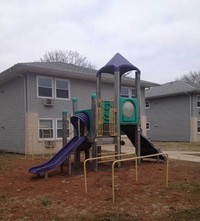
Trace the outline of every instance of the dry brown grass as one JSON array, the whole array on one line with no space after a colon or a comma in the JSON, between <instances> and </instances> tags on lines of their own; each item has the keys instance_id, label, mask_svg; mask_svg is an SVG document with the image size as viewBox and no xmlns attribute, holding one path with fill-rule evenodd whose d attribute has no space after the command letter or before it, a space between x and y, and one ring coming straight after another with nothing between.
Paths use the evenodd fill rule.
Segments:
<instances>
[{"instance_id":1,"label":"dry brown grass","mask_svg":"<svg viewBox=\"0 0 200 221\"><path fill-rule=\"evenodd\" d=\"M200 144L199 142L195 143L183 142L153 142L156 146L160 147L161 150L166 151L200 151Z\"/></svg>"}]
</instances>

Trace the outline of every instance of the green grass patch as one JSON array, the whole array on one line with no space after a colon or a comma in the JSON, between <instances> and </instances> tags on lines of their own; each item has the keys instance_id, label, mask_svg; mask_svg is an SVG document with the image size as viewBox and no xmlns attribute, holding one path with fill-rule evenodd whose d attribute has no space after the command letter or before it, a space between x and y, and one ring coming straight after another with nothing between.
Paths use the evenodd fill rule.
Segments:
<instances>
[{"instance_id":1,"label":"green grass patch","mask_svg":"<svg viewBox=\"0 0 200 221\"><path fill-rule=\"evenodd\" d=\"M194 183L189 183L185 184L179 184L170 186L171 189L174 189L178 191L184 191L192 193L199 194L200 196L200 184Z\"/></svg>"},{"instance_id":2,"label":"green grass patch","mask_svg":"<svg viewBox=\"0 0 200 221\"><path fill-rule=\"evenodd\" d=\"M162 151L200 151L200 143L198 142L190 142L192 143L186 142L153 142L156 146L160 147Z\"/></svg>"},{"instance_id":3,"label":"green grass patch","mask_svg":"<svg viewBox=\"0 0 200 221\"><path fill-rule=\"evenodd\" d=\"M182 211L170 214L167 218L167 220L172 221L179 221L177 220L184 221L199 221L200 219L200 206L199 208L189 209L182 210Z\"/></svg>"}]
</instances>

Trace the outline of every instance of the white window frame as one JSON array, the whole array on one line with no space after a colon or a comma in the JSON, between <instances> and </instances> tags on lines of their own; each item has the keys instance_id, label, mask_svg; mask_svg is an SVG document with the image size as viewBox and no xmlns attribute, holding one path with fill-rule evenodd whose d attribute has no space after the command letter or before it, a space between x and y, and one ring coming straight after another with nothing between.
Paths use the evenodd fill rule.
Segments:
<instances>
[{"instance_id":1,"label":"white window frame","mask_svg":"<svg viewBox=\"0 0 200 221\"><path fill-rule=\"evenodd\" d=\"M151 101L147 100L145 102L145 109L149 109L150 107L150 102ZM147 104L148 102L148 106Z\"/></svg>"},{"instance_id":2,"label":"white window frame","mask_svg":"<svg viewBox=\"0 0 200 221\"><path fill-rule=\"evenodd\" d=\"M131 98L135 98L136 96L136 88L130 88L130 90ZM135 92L135 94L133 94L133 89Z\"/></svg>"},{"instance_id":3,"label":"white window frame","mask_svg":"<svg viewBox=\"0 0 200 221\"><path fill-rule=\"evenodd\" d=\"M200 105L199 106L198 103L200 104L200 99L200 95L197 95L196 98L196 107L199 108L200 108Z\"/></svg>"},{"instance_id":4,"label":"white window frame","mask_svg":"<svg viewBox=\"0 0 200 221\"><path fill-rule=\"evenodd\" d=\"M55 126L54 119L52 118L40 118L38 121L38 135L39 141L44 140L54 140L55 138L55 128L54 130ZM42 120L47 120L52 121L52 128L53 134L52 138L41 138L40 135L40 131L41 127L40 126L40 121Z\"/></svg>"},{"instance_id":5,"label":"white window frame","mask_svg":"<svg viewBox=\"0 0 200 221\"><path fill-rule=\"evenodd\" d=\"M37 91L37 97L40 98L46 98L49 99L47 98L51 99L54 98L54 85L53 78L46 76L37 76L37 84L36 85L37 89L36 87ZM51 97L47 96L40 96L39 93L39 78L43 78L50 79L51 80L52 90L52 96Z\"/></svg>"},{"instance_id":6,"label":"white window frame","mask_svg":"<svg viewBox=\"0 0 200 221\"><path fill-rule=\"evenodd\" d=\"M54 89L55 87L54 91L54 95L55 99L62 100L70 100L71 99L70 96L70 90L71 92L70 87L70 80L66 79L59 78L55 78L54 85ZM63 98L57 97L56 93L57 87L56 86L56 82L57 80L66 81L68 84L68 98Z\"/></svg>"},{"instance_id":7,"label":"white window frame","mask_svg":"<svg viewBox=\"0 0 200 221\"><path fill-rule=\"evenodd\" d=\"M58 137L58 132L57 134L58 130L58 121L62 121L62 119L58 118L56 118L55 121L55 125L56 129L55 127L56 133L56 139L60 140L61 138L62 140L62 137ZM66 137L69 137L70 133L70 119L67 119L68 123L68 129L67 127L68 132L68 136ZM63 131L63 126L62 129Z\"/></svg>"},{"instance_id":8,"label":"white window frame","mask_svg":"<svg viewBox=\"0 0 200 221\"><path fill-rule=\"evenodd\" d=\"M58 137L58 129L62 129L63 131L63 126L62 128L58 128L58 121L61 121L62 123L62 119L58 118L56 118L55 121L55 135L56 139L62 139L62 137Z\"/></svg>"},{"instance_id":9,"label":"white window frame","mask_svg":"<svg viewBox=\"0 0 200 221\"><path fill-rule=\"evenodd\" d=\"M121 92L120 90L120 95L123 97L129 97L129 88L127 87L121 87L121 89L127 89L128 91L127 90L128 94L126 95L121 93Z\"/></svg>"},{"instance_id":10,"label":"white window frame","mask_svg":"<svg viewBox=\"0 0 200 221\"><path fill-rule=\"evenodd\" d=\"M125 88L128 89L128 94L127 95L128 97L126 98L134 98L135 96L134 94L133 96L132 89L136 89L131 87L126 87L122 86L121 88ZM120 91L120 93L123 98L123 93L122 95Z\"/></svg>"},{"instance_id":11,"label":"white window frame","mask_svg":"<svg viewBox=\"0 0 200 221\"><path fill-rule=\"evenodd\" d=\"M146 122L146 130L150 130L150 122ZM147 125L148 125L148 126L147 127Z\"/></svg>"},{"instance_id":12,"label":"white window frame","mask_svg":"<svg viewBox=\"0 0 200 221\"><path fill-rule=\"evenodd\" d=\"M59 78L55 78L47 76L38 75L36 81L37 83L36 84L37 98L46 99L50 99L65 100L70 100L71 98L71 92L70 81L69 79ZM52 91L52 95L51 97L45 96L40 96L39 93L39 78L50 79L51 81ZM61 98L56 96L56 80L62 80L68 82L68 98Z\"/></svg>"},{"instance_id":13,"label":"white window frame","mask_svg":"<svg viewBox=\"0 0 200 221\"><path fill-rule=\"evenodd\" d=\"M62 137L58 137L58 131L56 130L60 129L58 127L58 121L62 121L62 119L60 118L40 118L38 121L38 135L39 141L50 140L62 140ZM51 138L41 138L40 135L40 121L43 120L47 120L52 121L52 125L53 137ZM70 121L71 120L67 119L69 123L68 126L67 130L69 131L69 136L70 134Z\"/></svg>"}]
</instances>

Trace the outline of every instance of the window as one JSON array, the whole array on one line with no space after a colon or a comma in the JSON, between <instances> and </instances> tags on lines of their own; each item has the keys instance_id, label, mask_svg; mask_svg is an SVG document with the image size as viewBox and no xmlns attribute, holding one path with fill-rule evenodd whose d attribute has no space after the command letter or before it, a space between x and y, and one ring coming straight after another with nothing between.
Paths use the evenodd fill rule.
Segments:
<instances>
[{"instance_id":1,"label":"window","mask_svg":"<svg viewBox=\"0 0 200 221\"><path fill-rule=\"evenodd\" d=\"M41 139L52 138L54 137L53 128L53 120L45 119L46 120L41 119L43 120L39 120L39 138Z\"/></svg>"},{"instance_id":2,"label":"window","mask_svg":"<svg viewBox=\"0 0 200 221\"><path fill-rule=\"evenodd\" d=\"M49 98L53 97L53 89L52 84L53 86L52 80L51 78L39 77L37 78L38 82L37 80L38 84L38 96L41 97L51 97Z\"/></svg>"},{"instance_id":3,"label":"window","mask_svg":"<svg viewBox=\"0 0 200 221\"><path fill-rule=\"evenodd\" d=\"M124 97L130 98L133 97L131 98L135 97L136 93L135 88L121 87L121 96Z\"/></svg>"},{"instance_id":4,"label":"window","mask_svg":"<svg viewBox=\"0 0 200 221\"><path fill-rule=\"evenodd\" d=\"M69 97L69 84L67 80L56 79L56 98L61 98L68 99Z\"/></svg>"},{"instance_id":5,"label":"window","mask_svg":"<svg viewBox=\"0 0 200 221\"><path fill-rule=\"evenodd\" d=\"M63 134L62 120L57 120L57 138L62 138Z\"/></svg>"},{"instance_id":6,"label":"window","mask_svg":"<svg viewBox=\"0 0 200 221\"><path fill-rule=\"evenodd\" d=\"M121 96L123 97L127 97L128 99L129 95L129 89L125 87L122 87L121 90Z\"/></svg>"},{"instance_id":7,"label":"window","mask_svg":"<svg viewBox=\"0 0 200 221\"><path fill-rule=\"evenodd\" d=\"M63 129L62 120L57 120L57 124L56 122L57 128L56 126L57 134L56 132L57 136L56 138L62 138L63 136ZM69 137L69 121L67 121L67 137Z\"/></svg>"},{"instance_id":8,"label":"window","mask_svg":"<svg viewBox=\"0 0 200 221\"><path fill-rule=\"evenodd\" d=\"M197 95L197 108L200 108L200 95Z\"/></svg>"},{"instance_id":9,"label":"window","mask_svg":"<svg viewBox=\"0 0 200 221\"><path fill-rule=\"evenodd\" d=\"M150 122L147 122L146 125L146 130L150 130Z\"/></svg>"},{"instance_id":10,"label":"window","mask_svg":"<svg viewBox=\"0 0 200 221\"><path fill-rule=\"evenodd\" d=\"M197 133L200 133L200 121L197 121Z\"/></svg>"},{"instance_id":11,"label":"window","mask_svg":"<svg viewBox=\"0 0 200 221\"><path fill-rule=\"evenodd\" d=\"M70 89L69 91L70 85L69 80L61 79L56 79L48 77L38 76L37 79L37 96L43 98L49 98L66 99L70 99Z\"/></svg>"},{"instance_id":12,"label":"window","mask_svg":"<svg viewBox=\"0 0 200 221\"><path fill-rule=\"evenodd\" d=\"M137 89L133 88L131 90L131 96L132 98L136 97L136 90Z\"/></svg>"},{"instance_id":13,"label":"window","mask_svg":"<svg viewBox=\"0 0 200 221\"><path fill-rule=\"evenodd\" d=\"M145 101L145 107L146 109L150 108L150 101Z\"/></svg>"},{"instance_id":14,"label":"window","mask_svg":"<svg viewBox=\"0 0 200 221\"><path fill-rule=\"evenodd\" d=\"M40 119L39 122L39 139L59 139L63 137L63 129L62 120L60 119ZM67 135L69 138L69 119L67 122Z\"/></svg>"}]
</instances>

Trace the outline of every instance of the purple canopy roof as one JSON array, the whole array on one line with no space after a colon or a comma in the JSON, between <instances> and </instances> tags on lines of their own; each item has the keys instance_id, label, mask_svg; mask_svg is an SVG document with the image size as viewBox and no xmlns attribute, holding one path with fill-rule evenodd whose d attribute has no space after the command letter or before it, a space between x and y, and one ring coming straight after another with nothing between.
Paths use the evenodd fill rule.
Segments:
<instances>
[{"instance_id":1,"label":"purple canopy roof","mask_svg":"<svg viewBox=\"0 0 200 221\"><path fill-rule=\"evenodd\" d=\"M97 74L98 75L102 73L107 73L114 74L115 71L119 71L120 73L120 75L122 75L127 72L133 70L139 71L139 69L133 65L122 56L121 54L117 53L116 53L107 64L98 71Z\"/></svg>"}]
</instances>

